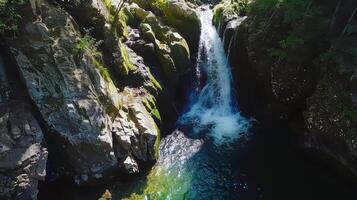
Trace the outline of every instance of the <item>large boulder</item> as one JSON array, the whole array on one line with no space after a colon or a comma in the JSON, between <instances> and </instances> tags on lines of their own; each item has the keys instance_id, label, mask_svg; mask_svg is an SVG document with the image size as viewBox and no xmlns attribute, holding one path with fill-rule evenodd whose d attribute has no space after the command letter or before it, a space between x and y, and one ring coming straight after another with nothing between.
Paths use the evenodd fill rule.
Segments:
<instances>
[{"instance_id":1,"label":"large boulder","mask_svg":"<svg viewBox=\"0 0 357 200\"><path fill-rule=\"evenodd\" d=\"M151 0L147 1L137 0L131 0L136 3L141 7L148 10L152 10L156 14L162 17L162 20L168 25L174 28L186 39L193 53L197 50L199 43L201 28L201 24L199 16L197 12L194 8L190 7L186 1L182 0Z\"/></svg>"},{"instance_id":2,"label":"large boulder","mask_svg":"<svg viewBox=\"0 0 357 200\"><path fill-rule=\"evenodd\" d=\"M184 38L179 34L169 27L162 24L158 18L154 14L149 14L143 21L140 27L144 40L155 45L155 51L161 66L160 70L162 75L165 79L170 85L173 89L177 89L179 82L180 76L185 75L190 69L190 53L188 45Z\"/></svg>"},{"instance_id":3,"label":"large boulder","mask_svg":"<svg viewBox=\"0 0 357 200\"><path fill-rule=\"evenodd\" d=\"M38 187L38 180L45 180L46 172L47 150L42 146L43 140L43 135L40 127L37 121L28 109L29 105L21 104L17 102L8 102L12 106L1 106L0 109L0 199L17 199L22 200L37 199Z\"/></svg>"},{"instance_id":4,"label":"large boulder","mask_svg":"<svg viewBox=\"0 0 357 200\"><path fill-rule=\"evenodd\" d=\"M44 180L46 175L47 149L45 148L42 130L38 122L32 113L30 104L27 97L22 95L22 87L15 87L14 84L19 85L18 79L14 79L16 71L12 69L13 66L3 60L2 54L0 57L0 80L1 84L0 103L0 199L16 199L25 200L36 199L38 191L38 180Z\"/></svg>"},{"instance_id":5,"label":"large boulder","mask_svg":"<svg viewBox=\"0 0 357 200\"><path fill-rule=\"evenodd\" d=\"M357 109L355 105L356 78L356 58L355 47L357 43L355 31L350 27L349 22L355 14L354 9L357 5L356 1L341 1L331 0L326 3L309 4L303 0L298 4L292 4L282 1L279 7L275 6L278 1L263 5L258 1L252 3L247 19L235 29L228 51L237 88L240 94L238 99L243 111L254 116L264 125L287 124L300 140L296 141L312 155L317 155L315 158L336 166L344 172L351 172L356 175L356 124ZM229 26L231 16L240 14L238 12L224 14L225 7L218 7L216 11L215 24L219 27ZM312 16L307 17L307 13Z\"/></svg>"},{"instance_id":6,"label":"large boulder","mask_svg":"<svg viewBox=\"0 0 357 200\"><path fill-rule=\"evenodd\" d=\"M136 146L138 150L143 152L144 156L128 155L124 158L118 153L117 148L126 148L126 144L113 139L112 132L116 134L125 134L117 122L121 117L126 120L126 116L121 115L123 108L129 105L123 98L124 94L120 93L112 78L111 74L104 63L102 54L94 43L95 39L87 35L82 36L75 21L67 12L44 1L42 8L42 20L32 21L32 16L24 17L17 38L7 40L19 70L20 75L26 86L28 94L39 112L39 116L44 124L46 137L50 151L54 154L53 161L55 168L62 167L73 176L78 184L94 184L107 179L120 169L128 173L138 172L134 164L137 160L150 161L155 160L155 143L159 134L151 114L147 112L141 97L137 102L138 105L130 109L130 118L136 122L132 126L137 130L130 139L135 141L139 144L149 144ZM142 67L130 60L130 66L140 71L144 81L138 83L137 93L149 94L145 88L156 91L160 84L153 85L154 79L147 69ZM125 53L126 59L129 59L129 53L125 46L118 41L117 45L121 54ZM129 95L129 99L135 98ZM22 13L27 13L25 9Z\"/></svg>"},{"instance_id":7,"label":"large boulder","mask_svg":"<svg viewBox=\"0 0 357 200\"><path fill-rule=\"evenodd\" d=\"M118 93L110 78L104 76L105 72L100 63L89 51L78 52L77 44L81 42L81 37L76 24L66 12L49 4L45 3L42 10L42 21L33 22L25 18L18 37L14 40L9 41L13 55L17 63L21 75L28 89L28 93L35 104L46 124L50 148L64 161L66 166L77 176L79 182L103 177L103 175L118 167L118 163L114 155L110 129L111 123L111 116L115 116L120 104Z\"/></svg>"},{"instance_id":8,"label":"large boulder","mask_svg":"<svg viewBox=\"0 0 357 200\"><path fill-rule=\"evenodd\" d=\"M341 165L347 168L352 174L357 175L357 167L356 163L357 159L357 109L353 104L350 90L351 86L349 81L344 80L339 77L338 72L328 74L320 80L313 95L307 99L307 109L303 114L304 121L308 130L305 134L301 134L302 140L302 145L305 149L322 154L331 160L335 160Z\"/></svg>"}]
</instances>

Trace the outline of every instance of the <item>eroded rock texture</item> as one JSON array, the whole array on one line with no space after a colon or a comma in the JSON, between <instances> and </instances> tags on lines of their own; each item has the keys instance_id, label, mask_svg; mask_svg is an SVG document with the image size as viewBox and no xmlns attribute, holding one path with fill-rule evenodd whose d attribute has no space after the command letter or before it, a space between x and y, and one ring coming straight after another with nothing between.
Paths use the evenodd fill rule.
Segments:
<instances>
[{"instance_id":1,"label":"eroded rock texture","mask_svg":"<svg viewBox=\"0 0 357 200\"><path fill-rule=\"evenodd\" d=\"M141 166L155 161L160 140L160 127L167 127L177 119L177 110L173 98L176 91L186 86L185 77L190 74L191 54L188 41L198 40L200 27L198 16L195 10L183 1L167 1L164 7L154 7L154 2L125 3L121 10L117 10L119 1L49 1L28 1L16 8L22 17L18 22L18 29L14 35L4 35L2 45L9 56L11 64L11 73L22 87L22 91L26 98L21 97L16 99L25 101L18 104L13 100L7 101L9 84L4 70L0 70L1 94L0 131L0 177L1 188L0 195L9 198L36 199L37 180L44 180L46 173L47 152L50 152L51 173L60 176L64 175L72 177L77 184L86 185L101 183L115 176L120 172L130 174L140 172ZM189 26L193 29L185 29L186 19L196 23ZM161 115L168 116L162 121Z\"/></svg>"}]
</instances>

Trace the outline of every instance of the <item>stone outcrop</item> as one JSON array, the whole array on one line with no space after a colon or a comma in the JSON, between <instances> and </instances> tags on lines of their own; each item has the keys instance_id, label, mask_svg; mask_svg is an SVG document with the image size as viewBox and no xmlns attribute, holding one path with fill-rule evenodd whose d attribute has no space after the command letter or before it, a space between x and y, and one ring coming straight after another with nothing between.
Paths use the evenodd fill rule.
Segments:
<instances>
[{"instance_id":1,"label":"stone outcrop","mask_svg":"<svg viewBox=\"0 0 357 200\"><path fill-rule=\"evenodd\" d=\"M23 88L18 85L18 79L13 79L14 75L10 76L14 71L9 63L5 61L7 55L1 50L0 59L0 80L1 86L0 91L0 199L24 199L22 200L36 199L38 191L38 180L45 180L46 172L46 166L48 153L45 145L43 132L36 118L35 118L29 102L27 96L22 94Z\"/></svg>"},{"instance_id":2,"label":"stone outcrop","mask_svg":"<svg viewBox=\"0 0 357 200\"><path fill-rule=\"evenodd\" d=\"M193 7L189 5L186 1L182 0L165 0L167 1L153 0L146 1L140 0L131 0L138 4L141 8L152 10L156 14L162 17L162 20L168 25L178 30L181 35L186 39L189 45L191 50L196 51L198 47L200 36L200 28L201 26L199 17L197 13Z\"/></svg>"},{"instance_id":3,"label":"stone outcrop","mask_svg":"<svg viewBox=\"0 0 357 200\"><path fill-rule=\"evenodd\" d=\"M157 157L160 138L160 128L169 125L165 120L175 121L177 112L171 97L183 86L189 86L183 79L189 75L192 52L189 47L197 48L199 38L200 22L193 5L182 1L166 1L163 7L156 2L126 3L120 11L115 10L119 1L96 0L86 1L45 1L25 2L15 9L23 16L19 20L17 34L5 36L3 44L12 63L12 72L19 84L23 85L22 90L26 97L25 106L10 106L5 109L0 105L0 125L1 133L0 171L1 197L20 199L36 199L38 181L46 178L46 163L50 163L49 173L58 176L70 176L78 185L91 185L102 183L115 176L118 172L130 174L137 173L141 170L141 166L153 163ZM0 69L0 101L7 99L7 80ZM166 120L160 119L163 112ZM50 155L47 161L48 151Z\"/></svg>"},{"instance_id":4,"label":"stone outcrop","mask_svg":"<svg viewBox=\"0 0 357 200\"><path fill-rule=\"evenodd\" d=\"M0 198L9 199L36 199L38 191L38 180L45 180L46 173L47 149L42 146L43 140L43 135L40 126L25 104L19 104L15 105L15 102L12 102L13 105L5 108L1 107L0 110Z\"/></svg>"},{"instance_id":5,"label":"stone outcrop","mask_svg":"<svg viewBox=\"0 0 357 200\"><path fill-rule=\"evenodd\" d=\"M139 172L137 160L145 162L155 160L155 146L159 140L159 131L152 116L160 116L155 104L155 98L146 89L155 92L161 87L156 81L147 67L142 65L126 46L120 42L113 44L119 52L118 53L126 56L126 64L130 64L132 72L130 76L136 76L134 92L124 94L120 89L112 74L105 64L102 53L95 44L95 40L88 35L83 36L79 31L77 22L65 11L44 1L42 6L41 19L33 22L31 17L24 18L17 37L8 41L13 56L19 69L20 75L26 86L27 91L40 114L40 118L44 121L46 138L51 152L57 155L54 161L56 167L62 167L71 174L79 184L91 184L103 181L120 169L129 173ZM128 148L125 143L125 138L134 143L128 151L117 151L121 148ZM129 127L134 130L131 135L122 127ZM127 123L116 123L122 120L131 121L130 127ZM103 17L106 12L95 12ZM130 114L124 115L124 110L128 110ZM125 62L119 62L118 67L122 66ZM123 135L124 141L116 135ZM88 7L100 4L94 3ZM145 106L150 104L150 109Z\"/></svg>"},{"instance_id":6,"label":"stone outcrop","mask_svg":"<svg viewBox=\"0 0 357 200\"><path fill-rule=\"evenodd\" d=\"M353 13L356 3L351 1L342 2L331 0L328 5L317 4L311 5L307 11L305 5L284 3L281 7L273 8L259 6L258 2L251 4L247 19L235 28L232 35L232 24L240 14L240 8L232 13L230 8L235 5L224 6L220 5L215 8L215 17L214 22L226 42L227 33L231 37L229 45L224 45L227 49L232 67L236 85L240 95L238 99L243 111L254 116L260 121L267 125L277 123L291 124L291 131L297 134L301 147L333 165L343 166L345 170L356 174L356 124L357 109L353 102L354 80L356 63L348 58L354 58L352 47L357 42L354 33L346 32ZM314 10L321 10L320 6L324 7L324 12L316 14ZM306 12L313 16L308 17ZM269 16L268 21L265 16Z\"/></svg>"}]
</instances>

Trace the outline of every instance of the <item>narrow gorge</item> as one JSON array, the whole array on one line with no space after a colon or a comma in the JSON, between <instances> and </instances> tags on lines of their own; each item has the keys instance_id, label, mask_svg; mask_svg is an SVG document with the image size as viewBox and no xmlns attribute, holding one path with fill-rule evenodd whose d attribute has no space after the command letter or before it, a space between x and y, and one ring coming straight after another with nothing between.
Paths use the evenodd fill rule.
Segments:
<instances>
[{"instance_id":1,"label":"narrow gorge","mask_svg":"<svg viewBox=\"0 0 357 200\"><path fill-rule=\"evenodd\" d=\"M353 0L93 0L0 0L0 199L29 200L117 200L121 199L136 200L209 200L332 199L353 200L357 199L357 102L356 98L357 40L357 3Z\"/></svg>"}]
</instances>

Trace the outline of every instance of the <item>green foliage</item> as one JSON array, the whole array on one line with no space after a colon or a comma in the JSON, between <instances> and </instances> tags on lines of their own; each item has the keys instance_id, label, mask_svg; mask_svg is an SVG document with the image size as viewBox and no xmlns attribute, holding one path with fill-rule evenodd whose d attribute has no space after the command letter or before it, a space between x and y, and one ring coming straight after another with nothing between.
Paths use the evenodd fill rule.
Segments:
<instances>
[{"instance_id":1,"label":"green foliage","mask_svg":"<svg viewBox=\"0 0 357 200\"><path fill-rule=\"evenodd\" d=\"M96 49L99 45L100 44L96 42L96 39L91 36L87 33L83 38L81 38L76 46L77 51L81 53L86 52L84 51L89 51L93 53L96 53Z\"/></svg>"},{"instance_id":2,"label":"green foliage","mask_svg":"<svg viewBox=\"0 0 357 200\"><path fill-rule=\"evenodd\" d=\"M29 0L0 0L0 34L13 35L17 32L19 20L21 19L21 15L19 13L19 9Z\"/></svg>"},{"instance_id":3,"label":"green foliage","mask_svg":"<svg viewBox=\"0 0 357 200\"><path fill-rule=\"evenodd\" d=\"M243 16L247 14L250 2L249 0L224 0L217 5L215 7L213 10L213 24L217 26L222 23L223 18L232 17L236 15L241 16Z\"/></svg>"},{"instance_id":4,"label":"green foliage","mask_svg":"<svg viewBox=\"0 0 357 200\"><path fill-rule=\"evenodd\" d=\"M154 0L156 1L152 1L154 2L152 3L154 7L159 8L161 10L165 8L166 0Z\"/></svg>"},{"instance_id":5,"label":"green foliage","mask_svg":"<svg viewBox=\"0 0 357 200\"><path fill-rule=\"evenodd\" d=\"M332 40L332 45L330 49L320 56L320 60L319 60L322 65L329 65L329 63L332 63L343 71L348 73L352 73L355 71L355 67L357 63L357 39L353 37L346 35L348 36L340 37L338 38L333 41Z\"/></svg>"},{"instance_id":6,"label":"green foliage","mask_svg":"<svg viewBox=\"0 0 357 200\"><path fill-rule=\"evenodd\" d=\"M107 68L106 68L99 62L95 59L93 61L94 66L98 69L101 75L104 79L105 80L108 82L111 81L110 74Z\"/></svg>"},{"instance_id":7,"label":"green foliage","mask_svg":"<svg viewBox=\"0 0 357 200\"><path fill-rule=\"evenodd\" d=\"M84 37L81 38L76 46L76 49L78 53L82 53L86 52L90 53L93 58L92 63L93 61L93 64L99 71L101 75L107 82L111 82L110 74L107 68L104 67L102 60L102 54L97 50L99 46L102 42L100 40L99 42L94 38L87 33Z\"/></svg>"},{"instance_id":8,"label":"green foliage","mask_svg":"<svg viewBox=\"0 0 357 200\"><path fill-rule=\"evenodd\" d=\"M280 47L283 49L295 48L300 45L304 44L304 40L297 35L293 34L289 34L287 38L281 41L280 42Z\"/></svg>"},{"instance_id":9,"label":"green foliage","mask_svg":"<svg viewBox=\"0 0 357 200\"><path fill-rule=\"evenodd\" d=\"M128 75L129 72L134 69L134 64L130 61L128 53L126 48L124 44L120 41L119 44L120 49L122 58L122 69L121 73L124 75Z\"/></svg>"},{"instance_id":10,"label":"green foliage","mask_svg":"<svg viewBox=\"0 0 357 200\"><path fill-rule=\"evenodd\" d=\"M160 84L153 75L149 69L149 72L150 80L153 85L156 89L157 90L162 90L162 86Z\"/></svg>"},{"instance_id":11,"label":"green foliage","mask_svg":"<svg viewBox=\"0 0 357 200\"><path fill-rule=\"evenodd\" d=\"M311 5L311 0L283 0L281 4L282 8L284 11L284 23L290 24L288 23L293 23L303 18L309 8L309 5Z\"/></svg>"},{"instance_id":12,"label":"green foliage","mask_svg":"<svg viewBox=\"0 0 357 200\"><path fill-rule=\"evenodd\" d=\"M268 50L270 56L277 59L278 60L284 60L288 58L288 55L286 51L281 49L273 48L272 48Z\"/></svg>"},{"instance_id":13,"label":"green foliage","mask_svg":"<svg viewBox=\"0 0 357 200\"><path fill-rule=\"evenodd\" d=\"M344 107L343 110L343 114L345 118L353 122L357 122L357 109L352 106L348 107Z\"/></svg>"}]
</instances>

